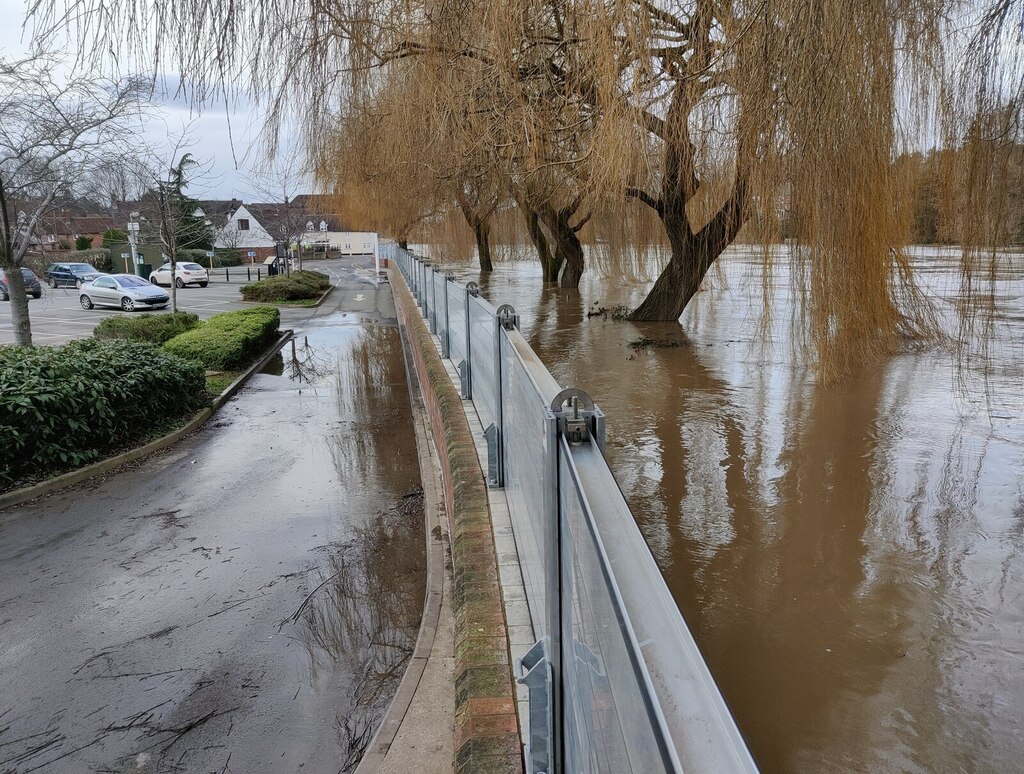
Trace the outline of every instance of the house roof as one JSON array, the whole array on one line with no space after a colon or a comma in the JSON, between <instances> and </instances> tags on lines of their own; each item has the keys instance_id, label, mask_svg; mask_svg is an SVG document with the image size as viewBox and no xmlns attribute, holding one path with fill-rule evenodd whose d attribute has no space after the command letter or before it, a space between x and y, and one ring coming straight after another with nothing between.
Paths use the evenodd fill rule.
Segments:
<instances>
[{"instance_id":1,"label":"house roof","mask_svg":"<svg viewBox=\"0 0 1024 774\"><path fill-rule=\"evenodd\" d=\"M309 219L314 222L314 231L319 230L319 224L321 220L326 221L328 225L328 231L337 232L344 232L352 230L337 211L337 203L334 196L326 194L301 194L293 197L292 202L298 205L309 215Z\"/></svg>"}]
</instances>

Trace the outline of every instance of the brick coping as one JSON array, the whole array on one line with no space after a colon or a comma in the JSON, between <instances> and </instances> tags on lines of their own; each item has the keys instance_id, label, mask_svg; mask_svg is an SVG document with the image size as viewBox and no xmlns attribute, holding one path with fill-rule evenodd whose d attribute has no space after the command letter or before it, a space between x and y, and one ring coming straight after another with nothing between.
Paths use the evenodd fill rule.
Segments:
<instances>
[{"instance_id":1,"label":"brick coping","mask_svg":"<svg viewBox=\"0 0 1024 774\"><path fill-rule=\"evenodd\" d=\"M446 515L449 522L453 564L453 606L455 617L455 769L457 774L520 774L524 770L516 707L516 695L510 662L509 647L487 489L461 399L447 373L413 297L396 267L388 268L399 318L406 330L434 442L439 452Z\"/></svg>"}]
</instances>

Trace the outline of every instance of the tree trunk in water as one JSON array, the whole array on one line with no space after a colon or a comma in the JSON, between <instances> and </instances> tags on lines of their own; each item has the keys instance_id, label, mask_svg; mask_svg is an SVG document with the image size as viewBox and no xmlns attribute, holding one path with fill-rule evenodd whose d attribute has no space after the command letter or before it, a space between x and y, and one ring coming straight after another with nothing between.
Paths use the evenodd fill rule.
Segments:
<instances>
[{"instance_id":1,"label":"tree trunk in water","mask_svg":"<svg viewBox=\"0 0 1024 774\"><path fill-rule=\"evenodd\" d=\"M520 205L526 223L529 236L537 252L542 268L544 282L557 282L559 272L561 268L561 259L553 253L541 226L538 212Z\"/></svg>"},{"instance_id":2,"label":"tree trunk in water","mask_svg":"<svg viewBox=\"0 0 1024 774\"><path fill-rule=\"evenodd\" d=\"M27 295L21 266L5 267L8 291L10 299L11 315L15 344L22 346L32 346L32 338Z\"/></svg>"},{"instance_id":3,"label":"tree trunk in water","mask_svg":"<svg viewBox=\"0 0 1024 774\"><path fill-rule=\"evenodd\" d=\"M576 233L570 225L569 217L559 214L556 233L556 252L558 262L565 265L559 281L560 288L571 289L577 289L579 285L584 269L584 258L583 247Z\"/></svg>"},{"instance_id":4,"label":"tree trunk in water","mask_svg":"<svg viewBox=\"0 0 1024 774\"><path fill-rule=\"evenodd\" d=\"M481 272L491 272L493 267L490 250L489 237L489 226L486 219L475 222L474 228L480 268Z\"/></svg>"},{"instance_id":5,"label":"tree trunk in water","mask_svg":"<svg viewBox=\"0 0 1024 774\"><path fill-rule=\"evenodd\" d=\"M724 240L712 242L690 238L673 248L672 257L661 273L642 304L631 314L630 319L636 321L678 321L686 306L698 290L703 279L711 265L730 243Z\"/></svg>"}]
</instances>

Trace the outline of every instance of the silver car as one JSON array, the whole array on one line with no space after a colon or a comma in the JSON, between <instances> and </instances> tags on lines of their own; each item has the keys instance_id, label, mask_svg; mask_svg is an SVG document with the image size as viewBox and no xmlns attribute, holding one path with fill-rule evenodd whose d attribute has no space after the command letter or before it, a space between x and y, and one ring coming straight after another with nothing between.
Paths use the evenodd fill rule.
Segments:
<instances>
[{"instance_id":1,"label":"silver car","mask_svg":"<svg viewBox=\"0 0 1024 774\"><path fill-rule=\"evenodd\" d=\"M168 293L135 276L126 274L115 274L98 277L90 283L82 286L80 293L80 304L85 309L91 309L95 306L116 306L127 312L139 309L165 308L170 301Z\"/></svg>"}]
</instances>

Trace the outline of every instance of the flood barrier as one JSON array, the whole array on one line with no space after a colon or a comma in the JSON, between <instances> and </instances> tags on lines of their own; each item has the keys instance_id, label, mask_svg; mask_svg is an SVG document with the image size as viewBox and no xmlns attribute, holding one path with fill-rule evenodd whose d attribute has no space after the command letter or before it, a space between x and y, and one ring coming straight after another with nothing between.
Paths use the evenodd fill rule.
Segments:
<instances>
[{"instance_id":1,"label":"flood barrier","mask_svg":"<svg viewBox=\"0 0 1024 774\"><path fill-rule=\"evenodd\" d=\"M603 455L606 417L583 390L560 387L519 331L516 309L506 303L496 306L481 296L475 283L461 283L423 258L389 244L381 244L381 255L395 261L446 357L460 373L462 397L471 401L484 427L488 446L488 484L505 489L536 643L516 665L516 678L529 688L529 728L525 763L530 774L564 772L753 772L757 767L657 566Z\"/></svg>"}]
</instances>

